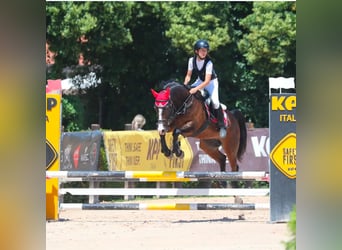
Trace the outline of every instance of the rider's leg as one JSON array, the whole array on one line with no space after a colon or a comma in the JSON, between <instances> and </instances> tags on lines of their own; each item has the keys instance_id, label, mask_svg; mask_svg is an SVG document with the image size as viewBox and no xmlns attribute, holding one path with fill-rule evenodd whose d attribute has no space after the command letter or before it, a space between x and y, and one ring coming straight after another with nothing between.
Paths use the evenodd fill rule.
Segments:
<instances>
[{"instance_id":1,"label":"rider's leg","mask_svg":"<svg viewBox=\"0 0 342 250\"><path fill-rule=\"evenodd\" d=\"M218 109L215 109L215 114L218 120L218 126L220 129L220 137L223 138L226 136L226 128L224 122L224 117L221 105L220 104Z\"/></svg>"},{"instance_id":2,"label":"rider's leg","mask_svg":"<svg viewBox=\"0 0 342 250\"><path fill-rule=\"evenodd\" d=\"M226 128L224 122L224 118L222 108L219 100L218 89L218 81L219 80L215 79L213 80L212 81L213 87L211 95L211 98L214 110L214 113L218 120L218 125L220 129L220 137L223 138L226 136Z\"/></svg>"}]
</instances>

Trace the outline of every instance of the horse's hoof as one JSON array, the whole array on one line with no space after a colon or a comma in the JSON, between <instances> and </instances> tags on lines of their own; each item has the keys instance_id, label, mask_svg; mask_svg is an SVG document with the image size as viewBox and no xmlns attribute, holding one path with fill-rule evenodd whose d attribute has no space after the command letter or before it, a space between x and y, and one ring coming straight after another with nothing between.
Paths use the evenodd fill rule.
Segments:
<instances>
[{"instance_id":1,"label":"horse's hoof","mask_svg":"<svg viewBox=\"0 0 342 250\"><path fill-rule=\"evenodd\" d=\"M183 158L184 157L184 153L185 152L181 151L177 153L176 152L176 156L179 158Z\"/></svg>"},{"instance_id":2,"label":"horse's hoof","mask_svg":"<svg viewBox=\"0 0 342 250\"><path fill-rule=\"evenodd\" d=\"M184 152L181 150L173 150L173 153L177 156L175 157L182 158L184 157Z\"/></svg>"},{"instance_id":3,"label":"horse's hoof","mask_svg":"<svg viewBox=\"0 0 342 250\"><path fill-rule=\"evenodd\" d=\"M171 155L171 151L169 150L165 151L167 152L163 151L161 152L163 153L165 157L170 157Z\"/></svg>"}]
</instances>

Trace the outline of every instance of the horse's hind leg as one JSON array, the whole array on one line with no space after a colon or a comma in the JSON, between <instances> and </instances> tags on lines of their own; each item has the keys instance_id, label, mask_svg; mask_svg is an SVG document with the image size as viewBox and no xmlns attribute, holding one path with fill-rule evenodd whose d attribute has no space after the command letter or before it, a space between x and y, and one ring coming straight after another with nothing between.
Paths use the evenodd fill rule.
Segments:
<instances>
[{"instance_id":1,"label":"horse's hind leg","mask_svg":"<svg viewBox=\"0 0 342 250\"><path fill-rule=\"evenodd\" d=\"M221 145L220 141L216 140L206 140L202 139L201 141L200 139L200 148L205 152L213 159L218 163L220 167L220 171L222 172L226 171L226 157L219 149L220 145ZM226 188L227 186L227 181L215 181L214 184L216 184L220 187L222 188Z\"/></svg>"},{"instance_id":2,"label":"horse's hind leg","mask_svg":"<svg viewBox=\"0 0 342 250\"><path fill-rule=\"evenodd\" d=\"M200 142L200 148L219 164L220 168L220 171L224 172L225 170L226 172L226 156L218 149L221 143L217 140L209 140L201 139Z\"/></svg>"},{"instance_id":3,"label":"horse's hind leg","mask_svg":"<svg viewBox=\"0 0 342 250\"><path fill-rule=\"evenodd\" d=\"M233 172L239 171L239 168L237 160L237 154L239 142L237 139L238 138L233 138L232 133L228 133L226 137L222 142L222 146L225 152L229 162L231 169L232 173ZM239 181L236 181L232 180L234 181L229 181L231 189L232 188L238 188L239 186Z\"/></svg>"},{"instance_id":4,"label":"horse's hind leg","mask_svg":"<svg viewBox=\"0 0 342 250\"><path fill-rule=\"evenodd\" d=\"M228 159L231 169L232 172L239 171L239 169L237 161L237 156L239 145L239 137L238 131L229 131L229 132L226 137L222 140L221 141L223 149ZM232 126L231 129L232 130L237 127Z\"/></svg>"}]
</instances>

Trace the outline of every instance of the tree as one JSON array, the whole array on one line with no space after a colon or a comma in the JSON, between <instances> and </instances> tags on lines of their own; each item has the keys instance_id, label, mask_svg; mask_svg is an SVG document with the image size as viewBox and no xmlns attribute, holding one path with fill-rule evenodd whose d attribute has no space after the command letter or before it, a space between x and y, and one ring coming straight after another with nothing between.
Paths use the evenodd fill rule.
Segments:
<instances>
[{"instance_id":1,"label":"tree","mask_svg":"<svg viewBox=\"0 0 342 250\"><path fill-rule=\"evenodd\" d=\"M210 52L220 81L220 99L229 109L238 108L259 127L268 126L268 76L292 76L295 72L295 11L295 3L269 2L258 3L248 2L144 2L46 2L47 41L52 51L57 52L56 63L47 68L47 79L71 77L75 86L80 86L86 81L91 83L84 92L73 98L68 97L69 104L74 106L77 111L80 129L85 129L92 123L99 123L101 127L116 130L123 129L125 123L129 123L137 113L142 113L147 119L144 129L155 129L155 115L150 88L160 88L159 83L164 80L175 79L182 82L185 76L188 57L192 55L194 42L200 38L207 39L210 43ZM274 32L278 37L282 31L285 38L281 40L274 39ZM265 47L271 53L264 53ZM258 46L263 41L265 46Z\"/></svg>"},{"instance_id":2,"label":"tree","mask_svg":"<svg viewBox=\"0 0 342 250\"><path fill-rule=\"evenodd\" d=\"M270 77L282 76L286 77L295 76L296 48L296 2L254 2L253 13L249 15L240 22L243 27L247 30L240 42L238 44L240 51L245 57L249 65L251 65L254 73Z\"/></svg>"},{"instance_id":3,"label":"tree","mask_svg":"<svg viewBox=\"0 0 342 250\"><path fill-rule=\"evenodd\" d=\"M229 43L230 41L228 24L227 20L229 15L229 2L166 2L161 5L164 17L168 21L168 26L165 34L171 41L173 46L189 53L193 53L193 45L197 39L207 39L210 43L211 50L214 51L219 47Z\"/></svg>"},{"instance_id":4,"label":"tree","mask_svg":"<svg viewBox=\"0 0 342 250\"><path fill-rule=\"evenodd\" d=\"M104 57L108 57L108 50L114 48L121 49L125 44L133 42L129 31L125 26L131 15L131 4L120 2L104 2L100 3L92 2L46 2L46 9L47 35L47 40L51 45L51 50L57 52L57 63L65 65L76 65L79 57L80 52L85 58L85 60L95 64L101 64Z\"/></svg>"},{"instance_id":5,"label":"tree","mask_svg":"<svg viewBox=\"0 0 342 250\"><path fill-rule=\"evenodd\" d=\"M114 77L118 75L125 67L125 63L117 59L121 57L113 56L113 51L120 52L125 45L131 43L132 39L130 31L126 27L127 22L131 19L131 9L132 3L114 2L47 2L46 6L47 34L47 41L50 45L50 49L57 53L56 59L56 63L48 68L47 75L47 79L72 77L74 85L80 86L87 77L95 75L96 83L102 83L97 86L91 86L88 90L88 98L85 100L92 100L92 113L88 112L90 122L95 122L102 123L104 93L118 84L118 78ZM80 66L79 59L81 55L84 59Z\"/></svg>"}]
</instances>

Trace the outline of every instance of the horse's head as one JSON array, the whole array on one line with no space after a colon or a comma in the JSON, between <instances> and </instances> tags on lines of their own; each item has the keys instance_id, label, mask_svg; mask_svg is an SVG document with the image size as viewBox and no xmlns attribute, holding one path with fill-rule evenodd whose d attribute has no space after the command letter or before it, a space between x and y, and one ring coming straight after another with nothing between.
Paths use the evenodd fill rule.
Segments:
<instances>
[{"instance_id":1,"label":"horse's head","mask_svg":"<svg viewBox=\"0 0 342 250\"><path fill-rule=\"evenodd\" d=\"M169 87L165 89L159 92L159 93L152 89L151 90L152 93L155 99L155 103L154 107L157 113L158 119L157 125L157 129L161 135L165 134L169 130L169 126L172 120L172 115L174 112L174 106L170 98L170 89Z\"/></svg>"},{"instance_id":2,"label":"horse's head","mask_svg":"<svg viewBox=\"0 0 342 250\"><path fill-rule=\"evenodd\" d=\"M155 108L157 113L158 119L157 128L160 134L162 135L169 131L171 125L176 119L179 115L183 115L186 111L192 104L192 96L189 91L184 85L174 81L164 84L164 89L158 93L155 90L151 89L151 91L155 99Z\"/></svg>"}]
</instances>

